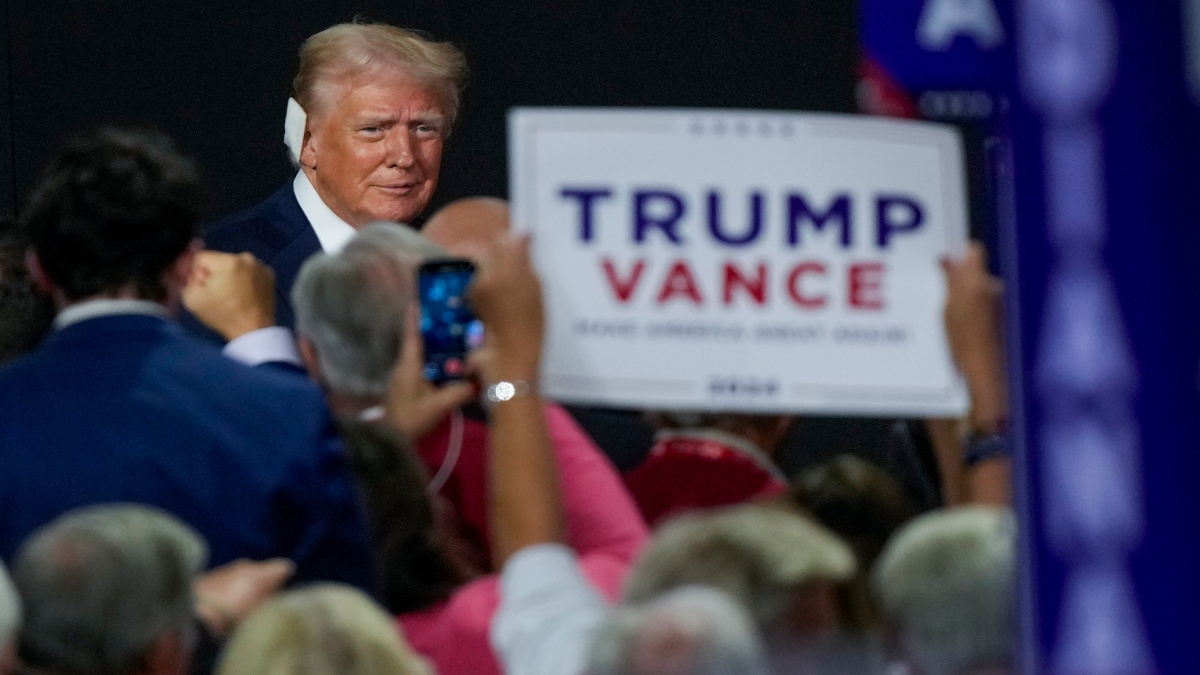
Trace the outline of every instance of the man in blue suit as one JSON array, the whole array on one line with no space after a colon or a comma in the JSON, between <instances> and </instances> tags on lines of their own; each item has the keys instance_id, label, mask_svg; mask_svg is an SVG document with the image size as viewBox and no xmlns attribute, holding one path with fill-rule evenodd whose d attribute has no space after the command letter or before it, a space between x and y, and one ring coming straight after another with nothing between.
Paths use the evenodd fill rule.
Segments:
<instances>
[{"instance_id":1,"label":"man in blue suit","mask_svg":"<svg viewBox=\"0 0 1200 675\"><path fill-rule=\"evenodd\" d=\"M413 223L427 207L437 185L443 146L455 120L466 71L465 58L452 44L434 42L414 32L382 24L339 24L311 36L301 48L299 69L293 84L294 96L289 102L285 139L298 172L296 178L258 206L212 225L205 237L208 249L233 253L249 252L275 270L277 325L294 328L290 291L303 262L315 252L337 253L361 226L377 221Z\"/></svg>"},{"instance_id":2,"label":"man in blue suit","mask_svg":"<svg viewBox=\"0 0 1200 675\"><path fill-rule=\"evenodd\" d=\"M0 370L0 557L10 559L26 535L72 508L102 502L139 502L163 508L193 526L209 541L214 566L239 558L289 557L296 563L298 580L335 580L373 589L374 574L364 514L321 392L306 379L238 364L189 336L170 320L198 249L198 175L165 136L104 128L70 141L51 163L31 194L21 218L31 241L30 274L53 299L58 310L52 332L38 349Z\"/></svg>"}]
</instances>

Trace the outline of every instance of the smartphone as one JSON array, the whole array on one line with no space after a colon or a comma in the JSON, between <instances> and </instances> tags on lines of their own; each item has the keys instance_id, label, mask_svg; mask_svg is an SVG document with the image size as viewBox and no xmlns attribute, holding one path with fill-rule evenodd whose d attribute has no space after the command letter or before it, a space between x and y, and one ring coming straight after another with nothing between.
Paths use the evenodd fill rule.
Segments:
<instances>
[{"instance_id":1,"label":"smartphone","mask_svg":"<svg viewBox=\"0 0 1200 675\"><path fill-rule=\"evenodd\" d=\"M471 261L463 259L441 259L426 262L418 269L418 287L421 310L420 330L423 338L425 362L424 373L427 379L436 384L464 378L467 353L482 343L483 327L470 308L466 296L475 268Z\"/></svg>"}]
</instances>

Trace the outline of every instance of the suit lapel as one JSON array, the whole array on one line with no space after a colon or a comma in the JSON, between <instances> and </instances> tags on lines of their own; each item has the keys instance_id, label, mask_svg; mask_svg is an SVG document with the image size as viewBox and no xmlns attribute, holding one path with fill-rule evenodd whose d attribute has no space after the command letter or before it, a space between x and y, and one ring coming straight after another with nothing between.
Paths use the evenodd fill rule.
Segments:
<instances>
[{"instance_id":1,"label":"suit lapel","mask_svg":"<svg viewBox=\"0 0 1200 675\"><path fill-rule=\"evenodd\" d=\"M276 314L277 324L291 328L294 324L293 311L290 300L290 294L300 268L307 259L321 250L320 243L310 223L296 200L291 182L275 195L263 212L263 220L258 229L257 235L278 252L263 261L275 271L276 291Z\"/></svg>"}]
</instances>

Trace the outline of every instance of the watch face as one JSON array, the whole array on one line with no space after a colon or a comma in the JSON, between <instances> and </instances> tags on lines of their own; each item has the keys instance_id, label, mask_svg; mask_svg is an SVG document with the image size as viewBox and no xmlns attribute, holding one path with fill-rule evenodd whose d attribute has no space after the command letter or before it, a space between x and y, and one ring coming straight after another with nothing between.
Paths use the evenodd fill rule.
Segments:
<instances>
[{"instance_id":1,"label":"watch face","mask_svg":"<svg viewBox=\"0 0 1200 675\"><path fill-rule=\"evenodd\" d=\"M490 398L497 401L505 401L513 398L516 392L515 386L510 382L501 382L494 385L490 388Z\"/></svg>"}]
</instances>

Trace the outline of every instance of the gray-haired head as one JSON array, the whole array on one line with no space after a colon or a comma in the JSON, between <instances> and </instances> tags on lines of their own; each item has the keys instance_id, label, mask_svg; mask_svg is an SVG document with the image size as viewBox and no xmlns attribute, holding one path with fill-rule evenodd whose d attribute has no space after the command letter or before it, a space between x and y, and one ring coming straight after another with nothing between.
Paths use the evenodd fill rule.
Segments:
<instances>
[{"instance_id":1,"label":"gray-haired head","mask_svg":"<svg viewBox=\"0 0 1200 675\"><path fill-rule=\"evenodd\" d=\"M364 228L336 255L319 254L309 259L302 267L292 291L298 335L312 343L320 363L321 375L328 387L339 393L358 396L381 396L386 393L390 374L399 357L410 303L415 297L415 270L424 259L445 256L442 249L406 226L389 223L376 223Z\"/></svg>"},{"instance_id":2,"label":"gray-haired head","mask_svg":"<svg viewBox=\"0 0 1200 675\"><path fill-rule=\"evenodd\" d=\"M193 529L159 509L136 505L115 504L83 508L65 514L32 535L20 549L13 566L13 579L24 601L24 619L17 644L24 666L61 675L124 675L134 671L159 638L177 630L183 640L191 635L194 607L192 584L207 560L207 545Z\"/></svg>"},{"instance_id":3,"label":"gray-haired head","mask_svg":"<svg viewBox=\"0 0 1200 675\"><path fill-rule=\"evenodd\" d=\"M380 252L392 255L411 264L419 264L425 260L448 257L447 251L442 247L411 227L400 224L380 221L364 226L356 234L343 248L343 252L353 256L358 250L364 253Z\"/></svg>"},{"instance_id":4,"label":"gray-haired head","mask_svg":"<svg viewBox=\"0 0 1200 675\"><path fill-rule=\"evenodd\" d=\"M1011 510L984 507L960 507L922 515L900 530L882 552L873 575L873 587L886 620L898 634L904 653L924 675L959 675L979 669L1009 665L1015 638L1015 597L1016 523Z\"/></svg>"},{"instance_id":5,"label":"gray-haired head","mask_svg":"<svg viewBox=\"0 0 1200 675\"><path fill-rule=\"evenodd\" d=\"M798 590L806 584L817 582L841 583L853 578L856 566L852 550L835 535L819 525L791 511L755 505L745 505L715 511L687 514L668 521L658 530L627 578L625 596L628 601L643 602L676 587L697 584L720 588L742 603L764 629L781 619Z\"/></svg>"},{"instance_id":6,"label":"gray-haired head","mask_svg":"<svg viewBox=\"0 0 1200 675\"><path fill-rule=\"evenodd\" d=\"M597 631L589 655L588 675L765 675L768 671L764 648L753 623L739 604L724 592L704 586L686 586L671 591L644 604L622 607L611 614Z\"/></svg>"},{"instance_id":7,"label":"gray-haired head","mask_svg":"<svg viewBox=\"0 0 1200 675\"><path fill-rule=\"evenodd\" d=\"M21 622L22 611L20 598L7 572L3 562L0 562L0 673L6 672L5 662L10 654L10 650Z\"/></svg>"}]
</instances>

